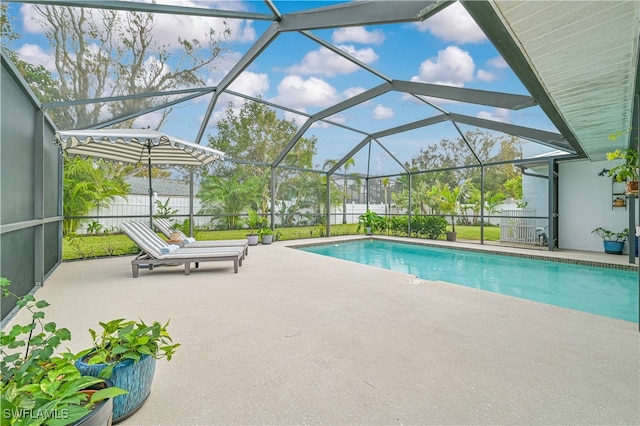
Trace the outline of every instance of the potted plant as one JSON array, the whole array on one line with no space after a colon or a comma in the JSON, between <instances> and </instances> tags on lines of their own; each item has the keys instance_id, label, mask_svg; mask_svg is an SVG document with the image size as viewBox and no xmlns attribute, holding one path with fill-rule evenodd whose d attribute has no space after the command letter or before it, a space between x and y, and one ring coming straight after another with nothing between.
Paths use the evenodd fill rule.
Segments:
<instances>
[{"instance_id":1,"label":"potted plant","mask_svg":"<svg viewBox=\"0 0 640 426\"><path fill-rule=\"evenodd\" d=\"M626 228L621 232L614 232L609 230L602 227L598 227L591 232L594 233L601 237L603 240L604 249L605 253L614 254L622 254L624 244L629 234L628 228Z\"/></svg>"},{"instance_id":2,"label":"potted plant","mask_svg":"<svg viewBox=\"0 0 640 426\"><path fill-rule=\"evenodd\" d=\"M457 233L455 229L455 224L456 220L455 215L459 205L459 200L462 193L462 187L458 186L452 189L447 184L438 184L431 189L428 193L434 200L439 207L440 211L446 215L451 217L452 232L446 232L446 241L457 241Z\"/></svg>"},{"instance_id":3,"label":"potted plant","mask_svg":"<svg viewBox=\"0 0 640 426\"><path fill-rule=\"evenodd\" d=\"M114 423L125 419L135 413L144 403L149 396L155 370L156 360L163 358L170 360L180 344L174 344L167 330L168 322L163 325L157 321L149 325L141 320L137 321L128 321L124 319L117 319L104 323L99 323L102 328L102 333L89 329L93 343L92 347L78 354L79 358L76 362L76 366L84 374L104 378L109 378L114 385L127 390L128 394L115 397L113 403Z\"/></svg>"},{"instance_id":4,"label":"potted plant","mask_svg":"<svg viewBox=\"0 0 640 426\"><path fill-rule=\"evenodd\" d=\"M623 162L610 169L608 173L618 182L626 182L626 194L638 196L638 151L635 149L619 149L612 152L607 153L607 160L611 161L616 160L623 160Z\"/></svg>"},{"instance_id":5,"label":"potted plant","mask_svg":"<svg viewBox=\"0 0 640 426\"><path fill-rule=\"evenodd\" d=\"M373 230L377 229L377 226L379 222L380 216L374 212L367 210L366 212L360 215L358 219L358 223L357 232L360 232L361 228L365 230L366 235L371 235Z\"/></svg>"},{"instance_id":6,"label":"potted plant","mask_svg":"<svg viewBox=\"0 0 640 426\"><path fill-rule=\"evenodd\" d=\"M250 246L254 246L258 244L259 240L259 236L256 232L256 230L262 227L263 222L256 210L249 208L248 207L247 212L248 217L245 221L250 230L250 234L247 234L247 238Z\"/></svg>"},{"instance_id":7,"label":"potted plant","mask_svg":"<svg viewBox=\"0 0 640 426\"><path fill-rule=\"evenodd\" d=\"M262 244L268 245L272 243L273 241L273 232L271 228L265 225L260 229L259 233L261 240Z\"/></svg>"},{"instance_id":8,"label":"potted plant","mask_svg":"<svg viewBox=\"0 0 640 426\"><path fill-rule=\"evenodd\" d=\"M2 410L2 424L53 424L57 425L78 424L110 425L112 417L112 398L125 393L123 389L113 387L104 379L82 375L74 365L77 356L68 351L55 356L54 353L60 344L71 339L71 335L68 329L58 327L55 322L44 323L45 313L41 310L49 304L43 300L36 301L32 295L18 296L9 290L10 282L5 278L0 278L0 284L4 297L14 297L17 301L16 305L31 312L31 323L27 325L15 324L8 332L0 331L0 354L3 358L0 362L0 390Z\"/></svg>"}]
</instances>

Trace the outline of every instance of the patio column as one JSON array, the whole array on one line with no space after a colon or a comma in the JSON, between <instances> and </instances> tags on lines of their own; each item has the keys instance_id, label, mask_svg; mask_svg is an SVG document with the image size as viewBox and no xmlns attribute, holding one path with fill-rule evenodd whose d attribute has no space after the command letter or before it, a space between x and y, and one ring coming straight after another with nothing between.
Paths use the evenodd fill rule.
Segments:
<instances>
[{"instance_id":1,"label":"patio column","mask_svg":"<svg viewBox=\"0 0 640 426\"><path fill-rule=\"evenodd\" d=\"M331 218L330 211L331 206L330 199L331 201L330 186L330 177L328 173L327 172L326 179L326 196L325 213L326 219L325 217L326 225L326 236L329 237L330 235L330 222Z\"/></svg>"},{"instance_id":2,"label":"patio column","mask_svg":"<svg viewBox=\"0 0 640 426\"><path fill-rule=\"evenodd\" d=\"M408 175L408 237L411 237L411 233L412 231L411 227L412 213L412 175L410 172Z\"/></svg>"},{"instance_id":3,"label":"patio column","mask_svg":"<svg viewBox=\"0 0 640 426\"><path fill-rule=\"evenodd\" d=\"M271 166L270 190L271 194L270 199L270 227L273 231L275 228L275 166Z\"/></svg>"}]
</instances>

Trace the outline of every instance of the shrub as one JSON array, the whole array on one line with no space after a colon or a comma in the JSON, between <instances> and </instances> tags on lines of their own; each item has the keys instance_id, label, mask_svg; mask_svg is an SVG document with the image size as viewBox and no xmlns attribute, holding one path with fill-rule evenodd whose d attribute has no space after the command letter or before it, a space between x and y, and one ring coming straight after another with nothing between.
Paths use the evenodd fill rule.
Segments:
<instances>
[{"instance_id":1,"label":"shrub","mask_svg":"<svg viewBox=\"0 0 640 426\"><path fill-rule=\"evenodd\" d=\"M431 239L437 239L445 234L448 224L445 218L440 216L414 216L412 219L412 231L420 237L425 237Z\"/></svg>"},{"instance_id":2,"label":"shrub","mask_svg":"<svg viewBox=\"0 0 640 426\"><path fill-rule=\"evenodd\" d=\"M385 224L384 217L380 216L374 212L369 210L359 216L357 231L359 233L361 229L367 228L371 228L372 231L381 231L385 229Z\"/></svg>"},{"instance_id":3,"label":"shrub","mask_svg":"<svg viewBox=\"0 0 640 426\"><path fill-rule=\"evenodd\" d=\"M408 227L408 216L404 215L405 216L394 216L389 219L389 228L393 233L398 234L406 234Z\"/></svg>"}]
</instances>

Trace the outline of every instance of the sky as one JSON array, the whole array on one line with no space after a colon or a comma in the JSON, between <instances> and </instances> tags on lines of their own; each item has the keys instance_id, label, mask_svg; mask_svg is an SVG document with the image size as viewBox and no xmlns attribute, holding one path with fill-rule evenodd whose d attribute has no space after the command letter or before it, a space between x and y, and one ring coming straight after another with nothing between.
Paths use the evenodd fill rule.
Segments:
<instances>
[{"instance_id":1,"label":"sky","mask_svg":"<svg viewBox=\"0 0 640 426\"><path fill-rule=\"evenodd\" d=\"M528 95L526 90L479 28L458 2L424 22L334 29L314 30L313 34L347 52L380 73L394 79ZM283 33L230 85L230 90L270 101L304 113L312 114L378 85L384 80L346 60L299 33ZM405 94L390 92L330 117L333 122L371 133L440 114L438 110ZM34 21L37 16L32 5L9 3L14 29L22 37L10 46L25 61L42 65L55 74L52 50L43 34L42 27ZM514 111L435 99L429 100L446 111L551 131L558 131L537 107ZM227 44L228 52L215 71L204 74L207 85L215 86L269 26L269 21L229 20L231 38ZM173 52L178 52L177 37L201 39L209 27L222 28L221 19L159 14L156 20L155 37ZM444 138L453 139L459 135L451 124L446 123L379 139L381 143L401 162L409 161L419 150ZM320 167L327 158L340 158L364 138L364 134L317 122L305 133L318 137L318 153L313 161ZM161 130L187 140L194 141L211 97L202 97L175 108ZM222 1L168 0L157 3L254 12L269 14L269 8L261 1ZM369 168L379 174L400 172L401 168L379 145L373 144L370 163L367 148L354 157L359 169ZM238 110L243 100L230 95L221 95L205 134L215 134L217 122L230 102ZM292 1L275 1L276 8L283 14L333 4L328 2ZM151 113L137 119L135 127L157 126L160 113ZM305 122L306 117L286 111L278 111L281 117L292 120L299 126ZM531 149L532 154L549 150ZM149 57L148 64L153 64L154 57ZM461 126L463 131L472 129Z\"/></svg>"}]
</instances>

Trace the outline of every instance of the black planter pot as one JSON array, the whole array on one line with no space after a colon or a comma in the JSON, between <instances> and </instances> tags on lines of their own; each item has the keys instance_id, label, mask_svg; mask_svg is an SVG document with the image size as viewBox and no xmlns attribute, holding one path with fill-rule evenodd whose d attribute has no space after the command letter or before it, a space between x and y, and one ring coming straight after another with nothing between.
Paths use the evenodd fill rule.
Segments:
<instances>
[{"instance_id":1,"label":"black planter pot","mask_svg":"<svg viewBox=\"0 0 640 426\"><path fill-rule=\"evenodd\" d=\"M72 426L111 426L113 419L113 399L110 398L103 400L96 405L91 412L79 420L72 424ZM90 387L89 390L98 390L113 386L109 380L105 380L105 382Z\"/></svg>"}]
</instances>

